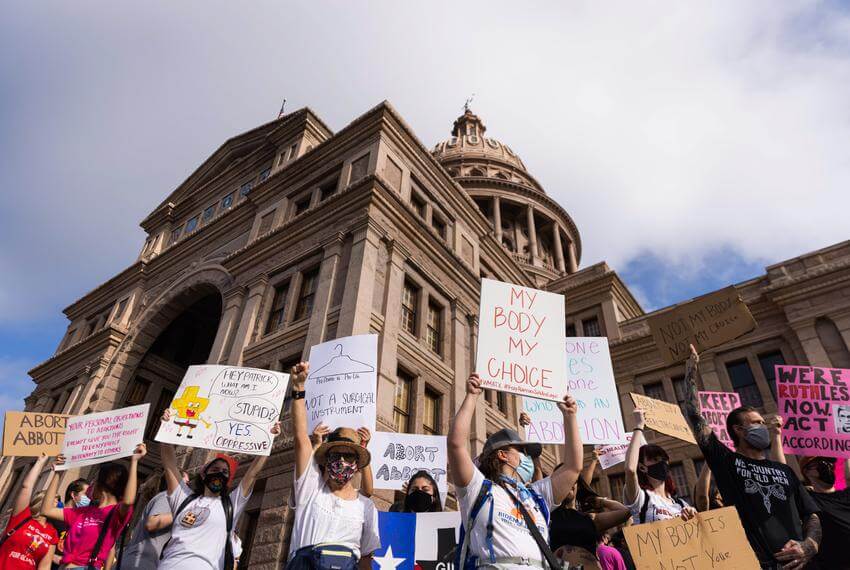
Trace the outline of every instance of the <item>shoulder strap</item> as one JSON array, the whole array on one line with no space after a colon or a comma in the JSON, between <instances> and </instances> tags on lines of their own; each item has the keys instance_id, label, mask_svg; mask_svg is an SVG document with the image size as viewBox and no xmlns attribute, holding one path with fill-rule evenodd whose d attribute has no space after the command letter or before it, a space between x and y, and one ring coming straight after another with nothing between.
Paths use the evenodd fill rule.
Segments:
<instances>
[{"instance_id":1,"label":"shoulder strap","mask_svg":"<svg viewBox=\"0 0 850 570\"><path fill-rule=\"evenodd\" d=\"M486 501L491 495L492 482L486 479L482 483L478 494L472 505L468 521L462 521L460 532L459 546L457 552L458 556L455 566L456 570L463 570L465 567L470 533L478 514ZM488 531L492 530L488 527Z\"/></svg>"},{"instance_id":2,"label":"shoulder strap","mask_svg":"<svg viewBox=\"0 0 850 570\"><path fill-rule=\"evenodd\" d=\"M674 502L684 509L687 505L681 497L677 496L673 498Z\"/></svg>"},{"instance_id":3,"label":"shoulder strap","mask_svg":"<svg viewBox=\"0 0 850 570\"><path fill-rule=\"evenodd\" d=\"M222 504L226 519L225 559L224 570L233 570L235 563L233 553L231 534L233 529L233 505L229 495L230 494L224 493L221 497Z\"/></svg>"},{"instance_id":4,"label":"shoulder strap","mask_svg":"<svg viewBox=\"0 0 850 570\"><path fill-rule=\"evenodd\" d=\"M643 489L644 502L640 510L639 519L640 524L645 524L646 520L650 498L648 490Z\"/></svg>"},{"instance_id":5,"label":"shoulder strap","mask_svg":"<svg viewBox=\"0 0 850 570\"><path fill-rule=\"evenodd\" d=\"M198 493L193 493L183 500L174 514L172 524L176 524L178 520L180 514L189 504L200 496ZM163 559L168 546L171 540L170 536L168 540L164 545L160 553L160 560Z\"/></svg>"},{"instance_id":6,"label":"shoulder strap","mask_svg":"<svg viewBox=\"0 0 850 570\"><path fill-rule=\"evenodd\" d=\"M12 529L3 535L0 539L0 547L4 544L6 540L12 536L21 528L33 518L29 515L21 521Z\"/></svg>"},{"instance_id":7,"label":"shoulder strap","mask_svg":"<svg viewBox=\"0 0 850 570\"><path fill-rule=\"evenodd\" d=\"M96 542L90 554L87 567L87 570L96 570L96 564L99 560L99 554L113 517L116 511L120 506L116 505L108 514L101 528Z\"/></svg>"},{"instance_id":8,"label":"shoulder strap","mask_svg":"<svg viewBox=\"0 0 850 570\"><path fill-rule=\"evenodd\" d=\"M563 567L561 562L557 559L547 543L543 538L536 524L527 510L525 506L507 486L499 484L508 494L520 512L525 522L528 529L532 535L540 550L552 570L557 570Z\"/></svg>"},{"instance_id":9,"label":"shoulder strap","mask_svg":"<svg viewBox=\"0 0 850 570\"><path fill-rule=\"evenodd\" d=\"M528 486L527 489L531 495L540 510L543 514L548 526L550 520L550 516L551 514L549 508L541 494L536 491L532 487Z\"/></svg>"}]
</instances>

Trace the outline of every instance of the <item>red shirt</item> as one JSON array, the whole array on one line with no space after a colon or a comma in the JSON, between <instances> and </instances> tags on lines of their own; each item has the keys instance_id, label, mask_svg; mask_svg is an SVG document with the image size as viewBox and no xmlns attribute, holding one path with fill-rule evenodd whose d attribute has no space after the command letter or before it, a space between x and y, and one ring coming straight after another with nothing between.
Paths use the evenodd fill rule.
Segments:
<instances>
[{"instance_id":1,"label":"red shirt","mask_svg":"<svg viewBox=\"0 0 850 570\"><path fill-rule=\"evenodd\" d=\"M7 539L0 548L0 567L4 570L28 570L37 568L39 562L47 553L51 545L58 544L58 535L54 527L49 524L41 524L31 519L25 523ZM19 513L11 517L5 531L6 535L24 520L31 516L31 511L28 507Z\"/></svg>"}]
</instances>

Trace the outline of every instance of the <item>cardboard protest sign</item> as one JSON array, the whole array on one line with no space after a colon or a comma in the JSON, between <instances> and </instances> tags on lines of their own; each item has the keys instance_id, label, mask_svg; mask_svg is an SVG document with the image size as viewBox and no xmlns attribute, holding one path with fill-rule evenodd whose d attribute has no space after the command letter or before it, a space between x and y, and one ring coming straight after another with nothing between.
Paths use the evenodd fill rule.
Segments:
<instances>
[{"instance_id":1,"label":"cardboard protest sign","mask_svg":"<svg viewBox=\"0 0 850 570\"><path fill-rule=\"evenodd\" d=\"M431 513L399 513L378 511L379 532L381 539L381 547L374 552L372 566L374 570L446 570L452 568L455 552L459 540L460 512L454 511Z\"/></svg>"},{"instance_id":2,"label":"cardboard protest sign","mask_svg":"<svg viewBox=\"0 0 850 570\"><path fill-rule=\"evenodd\" d=\"M734 451L734 445L726 429L726 418L731 411L741 405L740 395L734 392L722 392L700 391L698 395L700 406L700 412L721 442Z\"/></svg>"},{"instance_id":3,"label":"cardboard protest sign","mask_svg":"<svg viewBox=\"0 0 850 570\"><path fill-rule=\"evenodd\" d=\"M697 444L691 429L678 405L658 400L636 393L629 393L636 408L644 409L646 426L658 432L687 442Z\"/></svg>"},{"instance_id":4,"label":"cardboard protest sign","mask_svg":"<svg viewBox=\"0 0 850 570\"><path fill-rule=\"evenodd\" d=\"M606 470L625 461L626 452L633 436L633 433L625 433L622 443L610 445L596 445L595 448L597 452L598 459L601 469ZM641 445L645 444L645 438L643 438L642 432L638 432L638 436L642 441Z\"/></svg>"},{"instance_id":5,"label":"cardboard protest sign","mask_svg":"<svg viewBox=\"0 0 850 570\"><path fill-rule=\"evenodd\" d=\"M377 335L368 334L341 338L311 347L309 356L310 370L305 386L308 417L308 432L312 433L317 424L323 423L332 430L338 427L348 427L352 428L367 427L374 433L376 422L377 358Z\"/></svg>"},{"instance_id":6,"label":"cardboard protest sign","mask_svg":"<svg viewBox=\"0 0 850 570\"><path fill-rule=\"evenodd\" d=\"M782 435L784 450L793 454L826 456L839 458L850 457L850 373L847 369L776 365L776 373L779 413L785 420Z\"/></svg>"},{"instance_id":7,"label":"cardboard protest sign","mask_svg":"<svg viewBox=\"0 0 850 570\"><path fill-rule=\"evenodd\" d=\"M447 489L447 436L398 433L392 432L375 432L369 446L372 458L371 464L374 475L374 488L401 490L415 472L422 470L427 471L437 483L442 495L445 496Z\"/></svg>"},{"instance_id":8,"label":"cardboard protest sign","mask_svg":"<svg viewBox=\"0 0 850 570\"><path fill-rule=\"evenodd\" d=\"M189 367L170 406L173 415L168 423L161 422L155 441L234 453L268 456L271 452L274 439L270 431L280 415L288 384L288 374L260 369L218 365L198 365Z\"/></svg>"},{"instance_id":9,"label":"cardboard protest sign","mask_svg":"<svg viewBox=\"0 0 850 570\"><path fill-rule=\"evenodd\" d=\"M695 570L727 569L742 570L759 570L760 565L747 539L735 507L726 507L700 513L693 519L685 521L678 517L653 523L627 526L623 529L628 546L638 570L680 569Z\"/></svg>"},{"instance_id":10,"label":"cardboard protest sign","mask_svg":"<svg viewBox=\"0 0 850 570\"><path fill-rule=\"evenodd\" d=\"M724 289L701 297L649 317L648 323L658 350L666 364L673 364L686 360L690 353L688 344L693 344L699 352L735 339L753 330L757 326L747 306L741 299L735 287L731 286Z\"/></svg>"},{"instance_id":11,"label":"cardboard protest sign","mask_svg":"<svg viewBox=\"0 0 850 570\"><path fill-rule=\"evenodd\" d=\"M140 405L75 417L68 419L64 440L61 452L66 458L65 465L55 467L59 470L63 470L102 463L132 455L137 445L143 442L149 407L148 403Z\"/></svg>"},{"instance_id":12,"label":"cardboard protest sign","mask_svg":"<svg viewBox=\"0 0 850 570\"><path fill-rule=\"evenodd\" d=\"M482 278L477 355L477 370L484 388L513 393L540 399L560 401L566 393L566 364L564 356L565 320L564 297L561 295Z\"/></svg>"},{"instance_id":13,"label":"cardboard protest sign","mask_svg":"<svg viewBox=\"0 0 850 570\"><path fill-rule=\"evenodd\" d=\"M2 455L21 457L56 456L61 452L67 421L70 415L32 412L7 411L5 415Z\"/></svg>"},{"instance_id":14,"label":"cardboard protest sign","mask_svg":"<svg viewBox=\"0 0 850 570\"><path fill-rule=\"evenodd\" d=\"M529 416L531 423L525 427L526 440L544 444L563 444L565 440L565 435L563 421L563 415L556 402L526 397L522 397L522 410Z\"/></svg>"}]
</instances>

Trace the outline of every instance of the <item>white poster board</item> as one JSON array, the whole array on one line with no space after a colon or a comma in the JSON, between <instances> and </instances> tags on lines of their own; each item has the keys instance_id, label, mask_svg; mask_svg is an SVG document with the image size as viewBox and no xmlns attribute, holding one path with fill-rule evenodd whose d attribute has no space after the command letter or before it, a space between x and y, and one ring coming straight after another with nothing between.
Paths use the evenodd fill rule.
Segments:
<instances>
[{"instance_id":1,"label":"white poster board","mask_svg":"<svg viewBox=\"0 0 850 570\"><path fill-rule=\"evenodd\" d=\"M597 451L600 467L605 470L625 461L626 452L633 436L632 433L626 433L623 442L619 444L603 445L596 445L595 448ZM645 440L643 437L642 432L638 432L638 436L641 441L641 445L645 445Z\"/></svg>"},{"instance_id":2,"label":"white poster board","mask_svg":"<svg viewBox=\"0 0 850 570\"><path fill-rule=\"evenodd\" d=\"M564 356L565 318L564 296L534 289L482 278L477 355L477 370L484 388L513 393L540 399L560 401L566 393L566 364Z\"/></svg>"},{"instance_id":3,"label":"white poster board","mask_svg":"<svg viewBox=\"0 0 850 570\"><path fill-rule=\"evenodd\" d=\"M372 457L371 462L375 489L401 490L413 474L421 470L427 471L435 480L443 498L447 492L447 436L383 432L375 432L368 447Z\"/></svg>"},{"instance_id":4,"label":"white poster board","mask_svg":"<svg viewBox=\"0 0 850 570\"><path fill-rule=\"evenodd\" d=\"M576 399L578 407L577 416L581 438L584 444L616 444L622 442L626 432L624 427L617 388L615 382L607 337L576 337L566 339L565 349L566 353L568 393Z\"/></svg>"},{"instance_id":5,"label":"white poster board","mask_svg":"<svg viewBox=\"0 0 850 570\"><path fill-rule=\"evenodd\" d=\"M149 403L135 406L69 418L62 448L66 461L64 465L55 467L58 471L107 462L132 455L137 445L144 442L144 435L148 415Z\"/></svg>"},{"instance_id":6,"label":"white poster board","mask_svg":"<svg viewBox=\"0 0 850 570\"><path fill-rule=\"evenodd\" d=\"M526 440L543 444L564 444L565 438L563 420L563 415L556 402L522 397L522 410L529 416L531 423L525 427Z\"/></svg>"},{"instance_id":7,"label":"white poster board","mask_svg":"<svg viewBox=\"0 0 850 570\"><path fill-rule=\"evenodd\" d=\"M308 432L311 433L318 424L323 423L332 430L338 427L348 427L354 429L366 427L375 434L376 416L377 365L377 335L369 334L341 338L311 347L309 356L310 370L305 387L308 418Z\"/></svg>"},{"instance_id":8,"label":"white poster board","mask_svg":"<svg viewBox=\"0 0 850 570\"><path fill-rule=\"evenodd\" d=\"M169 422L160 424L155 441L234 453L269 456L271 452L274 438L269 431L279 418L287 390L289 375L285 373L253 368L213 365L197 365L189 367L170 406L172 416Z\"/></svg>"}]
</instances>

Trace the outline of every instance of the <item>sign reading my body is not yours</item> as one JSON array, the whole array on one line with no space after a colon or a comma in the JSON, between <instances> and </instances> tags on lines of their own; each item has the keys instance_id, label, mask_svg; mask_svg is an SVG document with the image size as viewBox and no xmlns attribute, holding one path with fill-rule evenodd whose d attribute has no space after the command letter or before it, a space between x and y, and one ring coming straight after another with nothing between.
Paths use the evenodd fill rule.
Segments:
<instances>
[{"instance_id":1,"label":"sign reading my body is not yours","mask_svg":"<svg viewBox=\"0 0 850 570\"><path fill-rule=\"evenodd\" d=\"M561 400L567 392L566 379L566 363L564 354L565 324L564 296L556 294L482 278L477 355L477 370L481 379L482 387L547 400Z\"/></svg>"}]
</instances>

